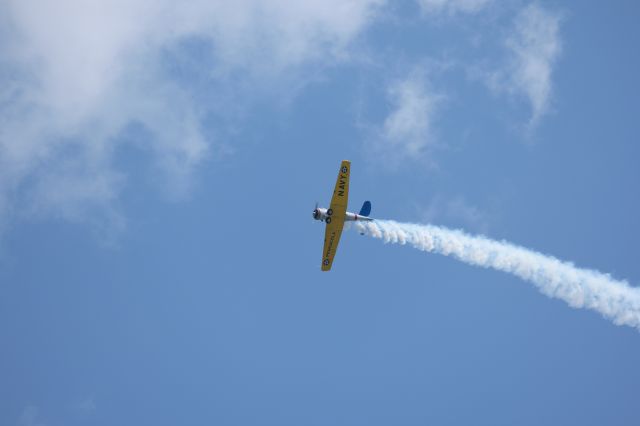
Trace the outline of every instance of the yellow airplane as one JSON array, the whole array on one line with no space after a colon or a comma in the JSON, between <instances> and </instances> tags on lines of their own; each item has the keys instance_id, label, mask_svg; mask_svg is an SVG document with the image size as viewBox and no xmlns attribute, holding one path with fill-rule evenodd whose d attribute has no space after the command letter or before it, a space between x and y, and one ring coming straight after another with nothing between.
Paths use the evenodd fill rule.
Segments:
<instances>
[{"instance_id":1,"label":"yellow airplane","mask_svg":"<svg viewBox=\"0 0 640 426\"><path fill-rule=\"evenodd\" d=\"M371 202L366 200L358 214L347 212L350 170L350 161L344 160L341 164L330 205L328 209L318 207L316 202L316 207L313 211L313 218L322 221L326 223L322 263L321 271L330 271L335 256L345 221L373 221L369 216L371 209Z\"/></svg>"}]
</instances>

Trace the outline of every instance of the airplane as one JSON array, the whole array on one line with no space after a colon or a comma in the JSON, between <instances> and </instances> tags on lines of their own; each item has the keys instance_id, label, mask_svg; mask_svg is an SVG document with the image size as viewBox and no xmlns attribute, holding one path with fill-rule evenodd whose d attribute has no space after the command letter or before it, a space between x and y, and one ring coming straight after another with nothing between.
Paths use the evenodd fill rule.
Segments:
<instances>
[{"instance_id":1,"label":"airplane","mask_svg":"<svg viewBox=\"0 0 640 426\"><path fill-rule=\"evenodd\" d=\"M341 164L333 194L329 208L319 208L317 202L312 214L315 220L323 221L326 223L323 255L321 266L321 271L330 271L341 235L345 221L374 221L369 216L371 209L371 201L365 201L359 213L355 214L347 211L350 170L350 161L344 159Z\"/></svg>"}]
</instances>

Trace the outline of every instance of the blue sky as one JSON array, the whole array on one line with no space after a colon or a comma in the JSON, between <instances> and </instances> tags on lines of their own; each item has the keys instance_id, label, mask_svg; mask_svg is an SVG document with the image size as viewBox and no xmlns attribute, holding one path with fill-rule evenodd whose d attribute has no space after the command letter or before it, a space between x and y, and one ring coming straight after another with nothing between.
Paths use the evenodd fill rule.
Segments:
<instances>
[{"instance_id":1,"label":"blue sky","mask_svg":"<svg viewBox=\"0 0 640 426\"><path fill-rule=\"evenodd\" d=\"M637 108L640 68L637 50L639 7L634 3L463 0L375 1L192 1L185 5L170 1L22 1L3 2L0 10L0 425L382 425L537 424L634 425L638 418L640 338L635 328L614 325L594 311L574 309L513 276L345 232L331 273L320 273L323 226L310 218L314 203L328 204L340 160L352 160L350 210L371 199L373 217L446 226L524 246L637 284L640 280L637 252L640 204L635 186L640 181Z\"/></svg>"}]
</instances>

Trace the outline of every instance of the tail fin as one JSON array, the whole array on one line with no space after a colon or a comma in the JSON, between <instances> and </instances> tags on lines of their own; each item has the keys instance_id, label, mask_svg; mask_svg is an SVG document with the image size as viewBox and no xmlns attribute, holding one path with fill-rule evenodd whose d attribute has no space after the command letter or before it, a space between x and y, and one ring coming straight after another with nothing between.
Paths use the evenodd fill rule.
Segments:
<instances>
[{"instance_id":1,"label":"tail fin","mask_svg":"<svg viewBox=\"0 0 640 426\"><path fill-rule=\"evenodd\" d=\"M358 215L363 216L369 216L371 211L371 202L369 201L365 201L363 204L361 209Z\"/></svg>"}]
</instances>

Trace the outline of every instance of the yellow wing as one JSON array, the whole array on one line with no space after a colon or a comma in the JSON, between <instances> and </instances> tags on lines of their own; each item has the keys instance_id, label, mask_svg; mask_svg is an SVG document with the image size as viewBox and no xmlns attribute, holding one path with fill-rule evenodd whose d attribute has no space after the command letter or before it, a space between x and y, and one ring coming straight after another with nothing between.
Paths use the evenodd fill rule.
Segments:
<instances>
[{"instance_id":1,"label":"yellow wing","mask_svg":"<svg viewBox=\"0 0 640 426\"><path fill-rule=\"evenodd\" d=\"M322 271L330 271L339 242L344 224L348 201L350 167L350 161L344 160L341 164L329 209L331 213L326 225L322 265L321 267Z\"/></svg>"}]
</instances>

